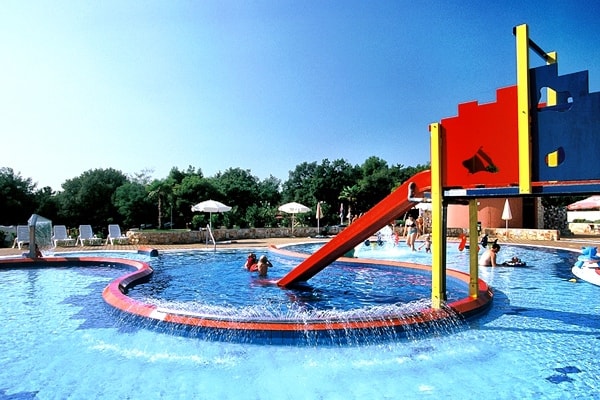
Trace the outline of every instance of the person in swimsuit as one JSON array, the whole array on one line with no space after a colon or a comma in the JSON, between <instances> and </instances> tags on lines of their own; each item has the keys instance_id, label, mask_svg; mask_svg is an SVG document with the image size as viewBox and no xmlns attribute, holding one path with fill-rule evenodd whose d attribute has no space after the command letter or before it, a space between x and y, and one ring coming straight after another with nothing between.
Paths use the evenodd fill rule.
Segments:
<instances>
[{"instance_id":1,"label":"person in swimsuit","mask_svg":"<svg viewBox=\"0 0 600 400\"><path fill-rule=\"evenodd\" d=\"M424 243L419 246L418 250L421 250L421 248L425 247L425 251L428 253L432 252L431 251L431 234L428 234L425 239Z\"/></svg>"},{"instance_id":2,"label":"person in swimsuit","mask_svg":"<svg viewBox=\"0 0 600 400\"><path fill-rule=\"evenodd\" d=\"M482 266L489 266L496 267L497 265L496 258L497 260L497 254L500 250L500 246L496 243L494 243L491 248L491 249L486 250L481 256L479 260L479 265Z\"/></svg>"},{"instance_id":3,"label":"person in swimsuit","mask_svg":"<svg viewBox=\"0 0 600 400\"><path fill-rule=\"evenodd\" d=\"M262 277L266 276L268 272L268 269L273 266L264 254L263 256L261 256L257 264L258 275Z\"/></svg>"},{"instance_id":4,"label":"person in swimsuit","mask_svg":"<svg viewBox=\"0 0 600 400\"><path fill-rule=\"evenodd\" d=\"M257 269L257 258L255 254L250 252L244 265L244 268L249 271L256 271Z\"/></svg>"},{"instance_id":5,"label":"person in swimsuit","mask_svg":"<svg viewBox=\"0 0 600 400\"><path fill-rule=\"evenodd\" d=\"M406 240L406 244L411 248L411 250L415 251L415 242L418 232L417 224L416 223L412 216L409 216L406 222L405 227L407 234Z\"/></svg>"},{"instance_id":6,"label":"person in swimsuit","mask_svg":"<svg viewBox=\"0 0 600 400\"><path fill-rule=\"evenodd\" d=\"M417 227L418 231L418 235L421 235L425 233L424 230L424 219L422 215L419 215L415 222L416 222Z\"/></svg>"}]
</instances>

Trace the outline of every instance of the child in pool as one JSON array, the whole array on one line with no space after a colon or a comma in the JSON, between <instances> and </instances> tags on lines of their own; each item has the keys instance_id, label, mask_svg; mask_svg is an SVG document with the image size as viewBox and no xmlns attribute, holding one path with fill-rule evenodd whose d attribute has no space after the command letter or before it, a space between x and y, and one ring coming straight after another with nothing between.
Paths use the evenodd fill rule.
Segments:
<instances>
[{"instance_id":1,"label":"child in pool","mask_svg":"<svg viewBox=\"0 0 600 400\"><path fill-rule=\"evenodd\" d=\"M424 243L419 246L418 250L421 250L421 248L425 247L425 251L428 253L432 252L431 251L431 234L428 234L425 239Z\"/></svg>"},{"instance_id":2,"label":"child in pool","mask_svg":"<svg viewBox=\"0 0 600 400\"><path fill-rule=\"evenodd\" d=\"M258 275L262 277L266 276L268 272L268 269L273 266L264 254L263 256L261 256L257 264Z\"/></svg>"},{"instance_id":3,"label":"child in pool","mask_svg":"<svg viewBox=\"0 0 600 400\"><path fill-rule=\"evenodd\" d=\"M257 259L255 254L250 252L244 265L244 267L247 270L252 272L257 270Z\"/></svg>"}]
</instances>

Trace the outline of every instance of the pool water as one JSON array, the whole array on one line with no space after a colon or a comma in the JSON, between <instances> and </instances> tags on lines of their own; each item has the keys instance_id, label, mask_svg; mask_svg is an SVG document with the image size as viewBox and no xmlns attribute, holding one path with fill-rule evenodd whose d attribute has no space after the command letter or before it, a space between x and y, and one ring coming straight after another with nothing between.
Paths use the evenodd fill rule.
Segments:
<instances>
[{"instance_id":1,"label":"pool water","mask_svg":"<svg viewBox=\"0 0 600 400\"><path fill-rule=\"evenodd\" d=\"M411 339L344 346L282 346L230 343L197 339L120 323L122 316L104 303L100 295L103 288L124 271L101 267L69 268L12 269L0 271L0 399L88 399L92 398L145 399L157 398L174 399L204 398L209 399L394 399L399 398L492 399L568 399L595 398L600 387L597 352L600 341L600 307L598 286L571 281L570 269L579 254L561 250L503 246L501 254L509 258L514 253L528 263L529 268L482 268L479 276L493 286L495 293L494 303L487 314L469 323L469 328ZM453 269L466 270L467 253L448 248Z\"/></svg>"},{"instance_id":2,"label":"pool water","mask_svg":"<svg viewBox=\"0 0 600 400\"><path fill-rule=\"evenodd\" d=\"M278 287L273 281L282 277L296 265L299 260L274 254L268 256L275 267L269 269L268 278L259 278L256 273L248 273L242 266L246 253L242 251L223 251L219 252L172 252L151 261L154 273L149 283L135 286L128 292L128 296L140 301L171 309L184 310L205 315L242 315L245 320L283 319L322 320L334 315L355 314L367 314L375 309L382 313L387 307L397 310L400 306L429 299L431 291L430 272L419 270L377 265L353 265L345 263L336 263L315 276L309 283L297 288L285 289ZM449 299L456 300L466 297L469 291L466 283L453 279L448 279Z\"/></svg>"}]
</instances>

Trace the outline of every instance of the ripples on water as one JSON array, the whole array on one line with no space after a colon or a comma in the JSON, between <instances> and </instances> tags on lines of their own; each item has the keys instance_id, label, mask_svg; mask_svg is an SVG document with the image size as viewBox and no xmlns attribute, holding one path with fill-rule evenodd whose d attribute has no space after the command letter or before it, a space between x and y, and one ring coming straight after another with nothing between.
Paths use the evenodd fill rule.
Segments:
<instances>
[{"instance_id":1,"label":"ripples on water","mask_svg":"<svg viewBox=\"0 0 600 400\"><path fill-rule=\"evenodd\" d=\"M429 272L402 268L372 265L335 263L321 271L306 284L292 289L282 289L273 282L288 273L299 261L276 255L269 255L274 266L270 271L267 279L259 278L256 274L247 272L242 266L246 253L242 251L224 251L218 252L167 253L150 262L155 272L149 282L133 287L128 294L135 299L165 308L180 310L199 315L237 317L244 319L325 320L333 318L367 318L375 316L405 314L428 308L431 291ZM467 295L466 284L449 278L450 301Z\"/></svg>"}]
</instances>

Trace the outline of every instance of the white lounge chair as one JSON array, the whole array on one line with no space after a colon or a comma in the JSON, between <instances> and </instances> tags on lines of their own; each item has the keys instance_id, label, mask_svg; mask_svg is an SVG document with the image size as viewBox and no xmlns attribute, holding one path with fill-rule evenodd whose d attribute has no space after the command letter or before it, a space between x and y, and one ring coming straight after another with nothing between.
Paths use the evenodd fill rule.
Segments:
<instances>
[{"instance_id":1,"label":"white lounge chair","mask_svg":"<svg viewBox=\"0 0 600 400\"><path fill-rule=\"evenodd\" d=\"M27 225L18 225L17 227L16 236L12 247L18 246L19 249L21 249L23 245L27 244L28 246L29 242L29 226Z\"/></svg>"},{"instance_id":2,"label":"white lounge chair","mask_svg":"<svg viewBox=\"0 0 600 400\"><path fill-rule=\"evenodd\" d=\"M121 233L120 225L116 224L112 224L108 225L108 234L105 245L106 244L110 243L112 246L116 240L117 244L125 242L129 243L129 238Z\"/></svg>"},{"instance_id":3,"label":"white lounge chair","mask_svg":"<svg viewBox=\"0 0 600 400\"><path fill-rule=\"evenodd\" d=\"M76 239L70 238L67 232L67 229L65 225L55 225L53 228L53 235L51 239L55 248L60 243L65 246L72 246L76 245Z\"/></svg>"},{"instance_id":4,"label":"white lounge chair","mask_svg":"<svg viewBox=\"0 0 600 400\"><path fill-rule=\"evenodd\" d=\"M82 247L86 244L91 245L102 245L102 239L95 237L91 225L79 225L79 235L77 239L76 246L78 242Z\"/></svg>"}]
</instances>

